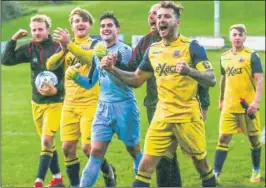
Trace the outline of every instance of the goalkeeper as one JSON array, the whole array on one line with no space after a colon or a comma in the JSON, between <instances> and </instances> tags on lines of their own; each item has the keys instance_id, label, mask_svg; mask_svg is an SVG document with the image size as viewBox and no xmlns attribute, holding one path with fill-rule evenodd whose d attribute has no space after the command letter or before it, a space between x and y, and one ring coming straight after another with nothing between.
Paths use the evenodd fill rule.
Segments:
<instances>
[{"instance_id":1,"label":"goalkeeper","mask_svg":"<svg viewBox=\"0 0 266 188\"><path fill-rule=\"evenodd\" d=\"M99 79L100 85L100 100L98 104L95 117L92 128L92 147L91 156L83 172L80 187L91 187L96 182L100 168L100 165L107 150L108 145L111 140L114 133L118 134L118 139L122 140L125 145L127 150L133 159L133 163L135 174L137 174L139 163L142 157L142 153L140 149L139 140L139 132L140 126L139 113L134 95L133 89L116 78L104 70L101 70L99 66L99 60L95 57L95 66L96 68L93 74L89 74L88 77L83 76L79 73L77 68L74 66L69 67L66 72L66 78L74 80L78 84L85 88L89 89L93 88L93 86ZM106 45L110 54L116 54L117 58L116 66L126 68L128 64L132 51L130 47L118 40L118 36L120 29L120 24L116 17L111 12L105 12L100 19L100 33L105 45Z\"/></svg>"}]
</instances>

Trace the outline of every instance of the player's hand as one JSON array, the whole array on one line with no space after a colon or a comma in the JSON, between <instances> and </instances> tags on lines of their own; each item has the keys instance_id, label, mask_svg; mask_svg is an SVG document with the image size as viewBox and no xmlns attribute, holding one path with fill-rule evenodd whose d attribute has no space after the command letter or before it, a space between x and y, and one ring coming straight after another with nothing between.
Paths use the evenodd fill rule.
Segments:
<instances>
[{"instance_id":1,"label":"player's hand","mask_svg":"<svg viewBox=\"0 0 266 188\"><path fill-rule=\"evenodd\" d=\"M222 111L223 107L223 100L220 100L219 103L219 107L220 113Z\"/></svg>"},{"instance_id":2,"label":"player's hand","mask_svg":"<svg viewBox=\"0 0 266 188\"><path fill-rule=\"evenodd\" d=\"M115 65L116 61L116 54L108 54L108 55L103 57L100 64L100 67L105 70L109 72L112 70L114 65Z\"/></svg>"},{"instance_id":3,"label":"player's hand","mask_svg":"<svg viewBox=\"0 0 266 188\"><path fill-rule=\"evenodd\" d=\"M255 101L253 101L253 102L249 104L249 106L247 110L247 114L255 114L257 111L259 107L259 103Z\"/></svg>"},{"instance_id":4,"label":"player's hand","mask_svg":"<svg viewBox=\"0 0 266 188\"><path fill-rule=\"evenodd\" d=\"M70 35L67 29L65 29L65 30L59 27L56 27L58 28L54 30L54 39L59 41L62 45L63 46L65 46L65 48L70 41Z\"/></svg>"},{"instance_id":5,"label":"player's hand","mask_svg":"<svg viewBox=\"0 0 266 188\"><path fill-rule=\"evenodd\" d=\"M46 96L52 96L56 94L57 92L57 88L50 84L50 83L46 81L42 82L44 83L44 88L37 89L40 94Z\"/></svg>"},{"instance_id":6,"label":"player's hand","mask_svg":"<svg viewBox=\"0 0 266 188\"><path fill-rule=\"evenodd\" d=\"M78 64L68 67L65 73L65 75L66 79L71 80L76 80L79 74L78 69L81 65L80 63L76 63Z\"/></svg>"},{"instance_id":7,"label":"player's hand","mask_svg":"<svg viewBox=\"0 0 266 188\"><path fill-rule=\"evenodd\" d=\"M191 70L187 63L186 63L182 61L180 63L179 61L176 65L176 72L180 74L181 75L189 75L191 71Z\"/></svg>"},{"instance_id":8,"label":"player's hand","mask_svg":"<svg viewBox=\"0 0 266 188\"><path fill-rule=\"evenodd\" d=\"M207 110L202 110L201 113L204 123L207 119Z\"/></svg>"},{"instance_id":9,"label":"player's hand","mask_svg":"<svg viewBox=\"0 0 266 188\"><path fill-rule=\"evenodd\" d=\"M28 32L27 31L23 29L19 29L12 37L12 40L17 40L22 38L28 35Z\"/></svg>"}]
</instances>

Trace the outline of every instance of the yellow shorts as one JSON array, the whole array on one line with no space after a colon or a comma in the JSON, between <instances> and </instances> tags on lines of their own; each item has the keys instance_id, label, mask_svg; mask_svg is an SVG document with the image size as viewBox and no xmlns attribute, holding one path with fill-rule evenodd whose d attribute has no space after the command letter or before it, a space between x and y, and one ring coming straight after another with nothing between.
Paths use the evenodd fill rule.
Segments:
<instances>
[{"instance_id":1,"label":"yellow shorts","mask_svg":"<svg viewBox=\"0 0 266 188\"><path fill-rule=\"evenodd\" d=\"M60 126L60 120L62 108L62 103L41 104L38 104L33 101L31 101L32 105L32 110L33 118L37 132L39 136L45 135L54 136Z\"/></svg>"},{"instance_id":2,"label":"yellow shorts","mask_svg":"<svg viewBox=\"0 0 266 188\"><path fill-rule=\"evenodd\" d=\"M167 123L160 121L152 121L147 133L145 140L144 153L154 156L167 156L169 152L174 148L176 148L177 143L179 144L184 153L191 157L195 157L199 160L205 158L206 154L205 130L205 126L202 120L197 121L184 123Z\"/></svg>"},{"instance_id":3,"label":"yellow shorts","mask_svg":"<svg viewBox=\"0 0 266 188\"><path fill-rule=\"evenodd\" d=\"M63 106L61 121L61 141L77 141L81 138L82 144L90 144L91 142L91 129L92 123L96 109L96 105L94 106L85 106L87 107L81 106Z\"/></svg>"},{"instance_id":4,"label":"yellow shorts","mask_svg":"<svg viewBox=\"0 0 266 188\"><path fill-rule=\"evenodd\" d=\"M251 136L255 136L260 134L260 114L258 110L256 114L256 118L252 120L244 113L238 113L222 112L220 117L219 134L231 134L242 133L245 135Z\"/></svg>"}]
</instances>

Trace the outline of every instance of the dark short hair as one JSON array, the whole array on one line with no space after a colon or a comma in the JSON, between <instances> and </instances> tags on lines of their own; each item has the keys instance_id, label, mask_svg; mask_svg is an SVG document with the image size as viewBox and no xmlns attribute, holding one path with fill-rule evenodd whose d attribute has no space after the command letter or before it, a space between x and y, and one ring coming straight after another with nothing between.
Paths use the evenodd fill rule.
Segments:
<instances>
[{"instance_id":1,"label":"dark short hair","mask_svg":"<svg viewBox=\"0 0 266 188\"><path fill-rule=\"evenodd\" d=\"M104 13L100 18L100 22L104 19L108 19L106 18L112 19L114 23L117 28L120 28L120 24L117 18L116 17L115 15L114 17L114 13L110 11L106 11L108 12L104 12Z\"/></svg>"},{"instance_id":2,"label":"dark short hair","mask_svg":"<svg viewBox=\"0 0 266 188\"><path fill-rule=\"evenodd\" d=\"M169 8L173 9L177 19L178 18L179 18L184 9L182 5L181 7L181 4L177 4L172 1L161 1L159 5L159 8Z\"/></svg>"}]
</instances>

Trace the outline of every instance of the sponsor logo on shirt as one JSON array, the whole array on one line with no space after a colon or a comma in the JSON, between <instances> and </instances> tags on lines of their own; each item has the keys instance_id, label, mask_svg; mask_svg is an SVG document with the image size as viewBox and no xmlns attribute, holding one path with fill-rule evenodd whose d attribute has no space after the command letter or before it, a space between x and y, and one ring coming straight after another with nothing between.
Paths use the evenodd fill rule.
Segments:
<instances>
[{"instance_id":1,"label":"sponsor logo on shirt","mask_svg":"<svg viewBox=\"0 0 266 188\"><path fill-rule=\"evenodd\" d=\"M237 74L242 74L242 68L228 67L226 70L227 77L228 76L235 76Z\"/></svg>"},{"instance_id":2,"label":"sponsor logo on shirt","mask_svg":"<svg viewBox=\"0 0 266 188\"><path fill-rule=\"evenodd\" d=\"M161 64L159 63L156 67L155 72L159 73L159 76L163 76L162 75L166 76L170 73L176 73L176 66L174 65L168 65L165 63Z\"/></svg>"}]
</instances>

